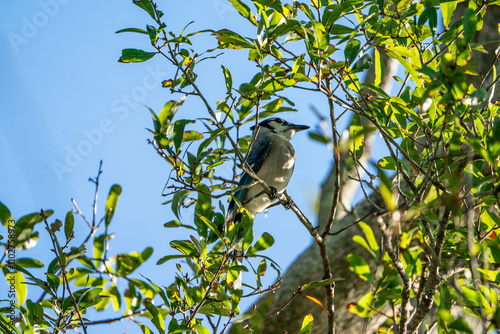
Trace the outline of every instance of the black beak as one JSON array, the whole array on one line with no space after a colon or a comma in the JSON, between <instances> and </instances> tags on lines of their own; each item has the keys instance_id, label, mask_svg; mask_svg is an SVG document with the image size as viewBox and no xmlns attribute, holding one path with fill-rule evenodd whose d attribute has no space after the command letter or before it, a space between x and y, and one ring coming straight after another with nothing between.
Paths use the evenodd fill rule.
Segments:
<instances>
[{"instance_id":1,"label":"black beak","mask_svg":"<svg viewBox=\"0 0 500 334\"><path fill-rule=\"evenodd\" d=\"M310 128L309 126L301 125L290 124L291 129L295 130L297 132L309 129Z\"/></svg>"}]
</instances>

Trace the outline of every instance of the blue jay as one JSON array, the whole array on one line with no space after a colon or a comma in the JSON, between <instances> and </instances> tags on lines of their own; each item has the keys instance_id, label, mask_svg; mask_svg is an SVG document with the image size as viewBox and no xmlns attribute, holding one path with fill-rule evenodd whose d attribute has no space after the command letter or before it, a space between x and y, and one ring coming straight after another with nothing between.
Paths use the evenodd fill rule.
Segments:
<instances>
[{"instance_id":1,"label":"blue jay","mask_svg":"<svg viewBox=\"0 0 500 334\"><path fill-rule=\"evenodd\" d=\"M255 174L269 186L273 192L275 196L269 196L264 190L263 186L255 180L248 173L243 173L239 183L240 189L233 195L241 204L251 214L253 219L259 213L265 210L279 195L283 193L290 180L294 169L295 157L295 152L290 140L295 133L309 128L309 126L297 125L288 122L280 118L270 118L259 123L259 128L257 136L248 154L247 162ZM238 205L234 199L229 206L226 218L227 223L237 223L241 220L241 215L238 211ZM238 264L241 264L242 251L237 250L235 254ZM241 275L234 285L235 288L241 288ZM255 131L255 126L250 129Z\"/></svg>"}]
</instances>

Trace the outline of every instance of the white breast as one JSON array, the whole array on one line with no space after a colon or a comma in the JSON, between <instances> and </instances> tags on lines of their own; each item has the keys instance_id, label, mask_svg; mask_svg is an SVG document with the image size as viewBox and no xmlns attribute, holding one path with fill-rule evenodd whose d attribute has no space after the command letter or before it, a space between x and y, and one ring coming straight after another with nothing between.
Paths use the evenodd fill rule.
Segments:
<instances>
[{"instance_id":1,"label":"white breast","mask_svg":"<svg viewBox=\"0 0 500 334\"><path fill-rule=\"evenodd\" d=\"M272 138L272 145L270 150L259 171L257 171L257 175L270 186L275 188L280 195L284 191L292 175L294 167L295 153L293 148L289 141L279 135L274 134ZM259 183L248 190L244 199L242 199L242 203L249 202L243 205L253 216L263 211L272 203L267 194L263 192L263 188Z\"/></svg>"}]
</instances>

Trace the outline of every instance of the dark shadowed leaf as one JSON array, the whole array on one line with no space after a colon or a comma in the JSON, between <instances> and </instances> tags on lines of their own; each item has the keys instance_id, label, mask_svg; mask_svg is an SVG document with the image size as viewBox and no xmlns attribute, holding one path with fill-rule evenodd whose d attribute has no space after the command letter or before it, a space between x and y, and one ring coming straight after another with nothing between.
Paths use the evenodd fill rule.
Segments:
<instances>
[{"instance_id":1,"label":"dark shadowed leaf","mask_svg":"<svg viewBox=\"0 0 500 334\"><path fill-rule=\"evenodd\" d=\"M152 4L149 0L133 0L133 3L147 12L151 17L154 21L156 18L155 11Z\"/></svg>"},{"instance_id":2,"label":"dark shadowed leaf","mask_svg":"<svg viewBox=\"0 0 500 334\"><path fill-rule=\"evenodd\" d=\"M72 235L73 235L74 223L74 216L72 211L69 211L66 216L64 225L64 229L66 240L69 240Z\"/></svg>"},{"instance_id":3,"label":"dark shadowed leaf","mask_svg":"<svg viewBox=\"0 0 500 334\"><path fill-rule=\"evenodd\" d=\"M118 33L131 32L145 34L147 35L148 34L145 30L137 28L125 28L127 29L122 29L118 31L115 32Z\"/></svg>"}]
</instances>

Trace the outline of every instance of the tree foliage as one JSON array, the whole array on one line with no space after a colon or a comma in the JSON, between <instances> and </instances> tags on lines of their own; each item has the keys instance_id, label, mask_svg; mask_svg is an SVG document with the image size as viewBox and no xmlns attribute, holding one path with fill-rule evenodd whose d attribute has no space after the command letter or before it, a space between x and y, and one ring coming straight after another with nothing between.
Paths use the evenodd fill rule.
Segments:
<instances>
[{"instance_id":1,"label":"tree foliage","mask_svg":"<svg viewBox=\"0 0 500 334\"><path fill-rule=\"evenodd\" d=\"M147 50L123 49L119 62L136 63L160 57L170 64L173 74L161 83L175 97L157 111L150 109L153 121L151 145L173 170L164 191L175 219L165 224L166 228L185 229L185 239L169 242L177 254L163 256L158 262L176 261L179 270L172 282L154 282L132 274L152 254L152 249L109 257L106 249L112 237L108 232L122 188L112 185L101 220L94 214L89 221L76 204L63 221L53 221L49 210L20 217L10 229L11 212L0 204L0 218L8 230L5 250L30 248L40 236L35 227L41 224L53 246L54 258L43 277L34 277L29 268L46 266L35 259L19 259L11 264L5 255L1 265L7 279L14 277L17 302L4 308L0 319L3 329L18 333L63 332L75 327L84 332L100 322L85 319L87 309L124 311L125 316L103 322L132 317L144 333L215 333L256 331L290 303L274 310L266 300L245 313L239 306L241 299L277 289L280 283L280 265L262 254L280 236L254 235L252 218L243 210L241 224L225 224L225 204L235 191L240 169L255 177L267 193L271 189L254 175L245 158L255 138L240 135L243 124L256 124L264 117L295 110L289 91L304 90L328 102L329 128L310 133L311 138L332 147L333 170L331 207L328 219L315 227L285 192L277 204L287 204L307 230L320 253L323 279L302 284L288 299L304 295L328 313L328 332L333 334L335 326L335 289L341 285L331 267L326 242L343 232L334 230L341 210L350 211L342 200L347 183L355 182L365 197L363 202L371 207L369 214L353 222L363 232L351 240L366 250L367 258L351 253L346 258L351 272L371 285L371 290L348 309L363 319L378 313L391 312L380 332L415 333L433 308L431 324L441 333L474 332L464 314L481 319L486 330L500 327L498 288L500 264L498 201L499 188L500 125L497 105L490 100L499 76L496 72L498 54L493 55L488 71L478 73L472 56L486 49L473 38L482 32L484 14L499 2L470 1L465 10L457 14L457 1L380 1L362 0L297 2L228 0L255 33L250 37L231 29L193 31L189 28L168 30L166 16L152 0L139 0L132 3L147 14L146 28L124 28L117 33L142 33L152 46ZM237 87L228 66L221 67L225 93L212 105L198 79L199 63L213 64L220 53L243 52L256 68L255 74ZM386 56L402 66L394 77L394 91L386 91L379 86L384 79ZM81 245L72 245L75 213L88 224L89 233ZM187 99L199 99L204 105L204 116L194 119L182 106ZM244 291L232 287L241 270L253 272L255 280L246 282ZM378 157L369 144L377 132L389 155ZM241 243L246 261L242 267L232 260L233 249ZM263 286L261 279L272 267L279 277L273 286ZM26 298L24 283L37 286L41 294L38 299ZM315 325L311 316L305 316L299 333L310 333ZM212 49L201 49L194 41L196 36L214 41ZM311 289L323 289L324 302L307 294ZM187 209L195 213L193 221L186 221L180 214ZM7 317L12 306L19 314L12 323ZM234 171L231 177L220 173L222 164ZM369 68L374 72L373 82L363 81ZM337 128L339 120L348 118L347 130ZM125 292L117 288L118 279L127 283ZM97 194L101 169L94 180ZM458 315L451 311L456 308L465 311ZM377 224L367 224L368 216Z\"/></svg>"}]
</instances>

